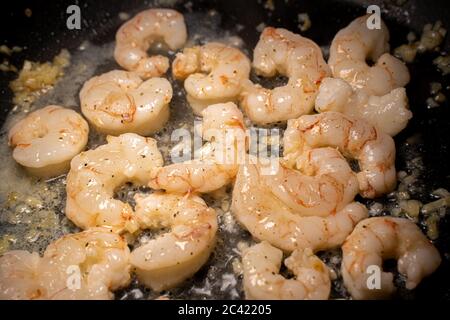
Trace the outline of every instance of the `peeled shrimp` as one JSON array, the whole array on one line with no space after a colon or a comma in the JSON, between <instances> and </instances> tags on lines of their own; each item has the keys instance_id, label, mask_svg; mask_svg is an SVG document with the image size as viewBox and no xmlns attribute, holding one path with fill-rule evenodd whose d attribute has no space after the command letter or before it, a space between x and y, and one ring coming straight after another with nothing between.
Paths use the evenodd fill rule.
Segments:
<instances>
[{"instance_id":1,"label":"peeled shrimp","mask_svg":"<svg viewBox=\"0 0 450 320\"><path fill-rule=\"evenodd\" d=\"M280 28L266 27L262 33L254 52L253 66L257 74L266 77L273 77L278 73L289 77L288 83L284 86L270 90L254 84L249 81L244 87L241 97L241 104L249 118L257 124L267 124L291 119L310 112L313 108L318 89L322 79L330 75L330 70L323 58L320 48L312 41L299 35Z\"/></svg>"},{"instance_id":2,"label":"peeled shrimp","mask_svg":"<svg viewBox=\"0 0 450 320\"><path fill-rule=\"evenodd\" d=\"M187 93L187 99L193 110L196 115L201 115L202 110L209 105L226 102L235 102L242 89L242 84L244 80L248 80L251 67L249 59L239 49L219 43L211 42L202 46L198 46L184 49L182 53L178 53L176 58L173 63L173 73L175 78L184 80L184 86Z\"/></svg>"},{"instance_id":3,"label":"peeled shrimp","mask_svg":"<svg viewBox=\"0 0 450 320\"><path fill-rule=\"evenodd\" d=\"M403 62L389 54L389 32L383 21L381 21L381 29L371 29L367 28L367 20L370 15L365 15L354 20L346 27L338 32L332 41L328 63L335 78L340 78L346 81L355 89L363 90L369 95L381 96L387 94L394 89L405 86L410 80L408 69ZM376 62L373 66L369 66L366 61L368 59Z\"/></svg>"},{"instance_id":4,"label":"peeled shrimp","mask_svg":"<svg viewBox=\"0 0 450 320\"><path fill-rule=\"evenodd\" d=\"M69 169L71 159L76 155L83 150L87 143L89 128L87 122L75 111L54 105L53 104L33 112L13 126L10 130L8 136L9 140L9 144L13 149L13 158L35 176L46 178L54 177L64 173Z\"/></svg>"},{"instance_id":5,"label":"peeled shrimp","mask_svg":"<svg viewBox=\"0 0 450 320\"><path fill-rule=\"evenodd\" d=\"M67 235L49 245L45 251L42 258L36 253L30 253L26 251L9 251L0 257L0 299L113 299L112 291L125 287L130 281L129 249L123 238L105 228L94 228L80 233Z\"/></svg>"},{"instance_id":6,"label":"peeled shrimp","mask_svg":"<svg viewBox=\"0 0 450 320\"><path fill-rule=\"evenodd\" d=\"M404 88L397 88L385 95L381 96L370 96L360 90L354 91L350 85L345 81L341 79L331 78L325 78L321 84L315 105L316 111L321 112L333 111L340 112L352 117L363 119L383 132L388 134L394 136L404 129L407 125L408 121L412 118L412 113L408 108L408 99Z\"/></svg>"},{"instance_id":7,"label":"peeled shrimp","mask_svg":"<svg viewBox=\"0 0 450 320\"><path fill-rule=\"evenodd\" d=\"M202 148L202 158L152 169L149 186L154 189L163 189L169 192L183 193L194 192L206 193L216 190L230 183L237 173L239 161L245 157L246 147L246 136L244 122L242 113L234 103L214 104L202 111L203 118L202 131L203 138L210 141Z\"/></svg>"},{"instance_id":8,"label":"peeled shrimp","mask_svg":"<svg viewBox=\"0 0 450 320\"><path fill-rule=\"evenodd\" d=\"M22 300L37 299L41 298L43 293L38 278L39 272L38 268L40 260L39 254L35 252L31 253L27 251L19 250L15 250L13 251L8 251L0 256L0 300Z\"/></svg>"},{"instance_id":9,"label":"peeled shrimp","mask_svg":"<svg viewBox=\"0 0 450 320\"><path fill-rule=\"evenodd\" d=\"M265 183L270 190L272 194L280 200L294 212L303 216L327 216L343 209L348 203L352 202L359 190L358 181L355 174L350 167L346 160L337 150L330 148L320 148L307 151L298 158L294 167L290 168L286 162L282 162L278 169L274 174L268 175L260 175L261 183Z\"/></svg>"},{"instance_id":10,"label":"peeled shrimp","mask_svg":"<svg viewBox=\"0 0 450 320\"><path fill-rule=\"evenodd\" d=\"M325 217L315 216L303 216L293 210L275 195L271 191L264 181L261 164L253 164L249 163L241 166L237 175L233 191L232 204L232 211L237 220L257 239L267 241L271 244L285 251L293 251L298 248L309 248L314 252L339 246L352 231L357 222L367 217L367 209L361 204L354 202L347 205L341 210Z\"/></svg>"},{"instance_id":11,"label":"peeled shrimp","mask_svg":"<svg viewBox=\"0 0 450 320\"><path fill-rule=\"evenodd\" d=\"M352 118L337 112L327 112L316 115L305 115L297 119L288 121L288 125L284 137L284 156L291 162L308 149L327 146L336 147L346 156L358 161L360 170L357 174L361 196L368 198L373 198L390 192L396 187L395 153L395 145L392 138L363 120Z\"/></svg>"},{"instance_id":12,"label":"peeled shrimp","mask_svg":"<svg viewBox=\"0 0 450 320\"><path fill-rule=\"evenodd\" d=\"M414 289L424 277L428 276L436 270L440 264L441 260L439 253L436 249L424 235L415 223L403 218L383 217L374 217L360 222L352 233L346 240L342 248L343 252L342 271L344 283L354 299L363 299L386 298L395 291L392 273L382 271L382 265L383 259L397 259L397 270L406 277L406 289ZM368 269L371 265L381 269L380 287L369 289L368 281L371 274Z\"/></svg>"},{"instance_id":13,"label":"peeled shrimp","mask_svg":"<svg viewBox=\"0 0 450 320\"><path fill-rule=\"evenodd\" d=\"M169 62L168 58L161 55L157 55L149 57L146 52L154 42L162 39L172 51L181 48L187 40L187 32L184 20L183 15L174 10L168 9L150 9L141 12L121 26L116 35L116 43L114 56L118 64L127 70L137 72L139 76L145 79L160 76L166 72L169 67Z\"/></svg>"},{"instance_id":14,"label":"peeled shrimp","mask_svg":"<svg viewBox=\"0 0 450 320\"><path fill-rule=\"evenodd\" d=\"M147 243L133 250L131 254L131 262L140 281L154 290L159 291L173 287L193 275L206 262L214 247L217 228L217 218L214 210L208 207L200 197L194 196L180 196L158 192L145 197L136 196L136 214L142 228L149 228L153 229L170 228L170 231L151 240Z\"/></svg>"},{"instance_id":15,"label":"peeled shrimp","mask_svg":"<svg viewBox=\"0 0 450 320\"><path fill-rule=\"evenodd\" d=\"M71 163L71 169L68 174L66 189L67 193L66 216L79 227L84 229L96 226L108 226L119 232L126 230L130 232L136 231L139 227L134 215L133 210L130 205L114 198L114 190L127 182L131 182L141 186L147 184L150 177L150 170L154 167L162 166L163 159L154 139L142 137L131 133L127 133L117 137L107 136L107 143L95 149L84 152L73 159Z\"/></svg>"},{"instance_id":16,"label":"peeled shrimp","mask_svg":"<svg viewBox=\"0 0 450 320\"><path fill-rule=\"evenodd\" d=\"M131 132L143 135L148 135L157 131L163 127L169 118L169 109L168 105L172 97L172 88L169 82L163 78L154 78L144 81L135 73L117 70L114 70L92 78L86 82L80 92L81 110L88 120L95 126L97 130L104 133L116 135L124 133Z\"/></svg>"},{"instance_id":17,"label":"peeled shrimp","mask_svg":"<svg viewBox=\"0 0 450 320\"><path fill-rule=\"evenodd\" d=\"M264 241L246 249L243 255L243 283L245 294L247 299L274 300L301 300L305 299L310 300L328 299L331 285L327 266L316 256L308 249L303 250L299 249L295 250L284 262L287 268L292 271L295 276L293 279L286 279L279 273L283 255L282 251L272 246L267 242Z\"/></svg>"}]
</instances>

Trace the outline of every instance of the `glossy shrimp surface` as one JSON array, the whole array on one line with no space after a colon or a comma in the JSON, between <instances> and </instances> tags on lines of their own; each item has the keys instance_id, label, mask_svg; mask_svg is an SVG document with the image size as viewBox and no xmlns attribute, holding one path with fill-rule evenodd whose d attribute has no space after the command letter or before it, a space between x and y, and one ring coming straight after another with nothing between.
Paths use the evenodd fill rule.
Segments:
<instances>
[{"instance_id":1,"label":"glossy shrimp surface","mask_svg":"<svg viewBox=\"0 0 450 320\"><path fill-rule=\"evenodd\" d=\"M169 82L163 78L152 78L144 81L135 73L118 70L114 70L92 78L85 83L80 92L81 110L91 124L99 131L103 133L117 135L130 132L142 135L149 135L161 129L169 119L169 103L172 97L172 88Z\"/></svg>"},{"instance_id":2,"label":"glossy shrimp surface","mask_svg":"<svg viewBox=\"0 0 450 320\"><path fill-rule=\"evenodd\" d=\"M362 205L356 202L351 202L339 211L323 217L319 216L303 216L293 210L274 194L264 181L263 172L259 164L245 164L240 167L233 190L232 211L237 220L257 239L267 241L271 244L285 251L293 251L298 248L302 249L309 248L314 252L339 246L352 231L357 222L367 217L367 209Z\"/></svg>"},{"instance_id":3,"label":"glossy shrimp surface","mask_svg":"<svg viewBox=\"0 0 450 320\"><path fill-rule=\"evenodd\" d=\"M134 17L122 25L117 32L114 56L118 64L127 70L137 72L139 76L145 79L160 76L166 72L169 67L169 61L167 57L160 55L148 56L147 51L155 41L162 40L172 51L181 48L187 40L187 31L183 15L174 10L168 9L149 9L139 13Z\"/></svg>"},{"instance_id":4,"label":"glossy shrimp surface","mask_svg":"<svg viewBox=\"0 0 450 320\"><path fill-rule=\"evenodd\" d=\"M261 175L260 180L267 185L273 195L274 195L293 211L303 216L326 216L334 214L342 209L348 204L353 201L359 190L358 182L355 174L350 167L346 160L337 150L330 148L319 148L306 151L295 162L291 167L286 161L282 161L279 168L274 174L268 175Z\"/></svg>"},{"instance_id":5,"label":"glossy shrimp surface","mask_svg":"<svg viewBox=\"0 0 450 320\"><path fill-rule=\"evenodd\" d=\"M316 99L315 108L317 112L326 112L331 111L340 112L354 118L361 118L385 133L394 136L404 129L412 117L412 113L409 109L408 104L408 100L405 88L397 88L385 95L381 96L370 96L363 91L359 90L353 90L351 86L344 80L335 78L325 78L320 87L318 95Z\"/></svg>"},{"instance_id":6,"label":"glossy shrimp surface","mask_svg":"<svg viewBox=\"0 0 450 320\"><path fill-rule=\"evenodd\" d=\"M283 251L272 246L267 242L263 241L245 250L243 254L243 267L244 273L243 278L245 295L247 299L258 300L323 300L328 298L330 292L331 284L327 266L316 256L308 249L303 250L299 249L295 250L284 262L287 268L292 271L295 277L291 279L286 279L279 273L283 256Z\"/></svg>"},{"instance_id":7,"label":"glossy shrimp surface","mask_svg":"<svg viewBox=\"0 0 450 320\"><path fill-rule=\"evenodd\" d=\"M211 42L202 46L198 46L184 49L182 53L178 53L176 58L173 63L173 71L174 77L184 81L184 86L187 93L187 99L195 114L200 115L203 109L210 105L219 103L232 102L236 102L241 91L243 82L248 79L251 67L249 59L239 49L216 42Z\"/></svg>"},{"instance_id":8,"label":"glossy shrimp surface","mask_svg":"<svg viewBox=\"0 0 450 320\"><path fill-rule=\"evenodd\" d=\"M342 272L344 283L354 299L367 299L386 298L394 292L393 274L382 270L383 259L397 259L397 270L406 277L406 288L412 290L420 283L422 279L435 271L440 264L441 258L439 253L414 222L407 219L390 217L375 217L364 220L357 225L355 229L346 240L342 248L343 252ZM381 270L379 288L369 286L369 276L373 273L368 267L376 267Z\"/></svg>"},{"instance_id":9,"label":"glossy shrimp surface","mask_svg":"<svg viewBox=\"0 0 450 320\"><path fill-rule=\"evenodd\" d=\"M38 280L39 272L40 255L36 252L32 253L22 250L16 250L12 251L8 251L0 256L0 300L24 300L37 299L41 298L43 291Z\"/></svg>"},{"instance_id":10,"label":"glossy shrimp surface","mask_svg":"<svg viewBox=\"0 0 450 320\"><path fill-rule=\"evenodd\" d=\"M325 112L317 115L305 115L297 119L289 121L283 138L284 144L284 156L291 161L308 149L328 146L338 148L343 155L358 161L360 170L357 174L361 196L372 198L391 192L396 186L395 151L395 144L392 137L363 120L347 116L337 112Z\"/></svg>"},{"instance_id":11,"label":"glossy shrimp surface","mask_svg":"<svg viewBox=\"0 0 450 320\"><path fill-rule=\"evenodd\" d=\"M272 77L278 74L286 75L289 79L286 85L270 90L247 81L241 96L241 105L250 119L257 124L268 124L295 118L308 113L313 109L315 98L322 79L330 75L330 70L323 58L320 48L311 40L281 28L266 27L263 31L259 41L254 51L253 66L257 74L266 77Z\"/></svg>"},{"instance_id":12,"label":"glossy shrimp surface","mask_svg":"<svg viewBox=\"0 0 450 320\"><path fill-rule=\"evenodd\" d=\"M134 216L134 212L131 205L114 198L115 189L128 182L141 186L146 185L150 178L150 172L152 168L162 166L163 162L162 156L158 149L154 139L142 137L131 132L117 137L107 136L107 144L82 153L73 159L71 163L71 169L67 177L66 189L67 193L66 212L67 217L78 226L84 229L97 226L106 226L111 227L117 232L127 231L135 232L139 226Z\"/></svg>"},{"instance_id":13,"label":"glossy shrimp surface","mask_svg":"<svg viewBox=\"0 0 450 320\"><path fill-rule=\"evenodd\" d=\"M55 299L59 300L112 299L114 296L112 292L128 285L130 278L129 249L124 239L107 228L94 228L80 233L67 235L50 244L45 251L42 258L36 253L30 253L26 251L10 251L0 257L0 299Z\"/></svg>"},{"instance_id":14,"label":"glossy shrimp surface","mask_svg":"<svg viewBox=\"0 0 450 320\"><path fill-rule=\"evenodd\" d=\"M37 110L28 115L13 126L8 133L9 144L13 149L13 158L35 176L47 178L54 177L65 173L69 169L71 159L83 150L87 144L89 129L88 125L81 115L73 110L54 105L50 105Z\"/></svg>"},{"instance_id":15,"label":"glossy shrimp surface","mask_svg":"<svg viewBox=\"0 0 450 320\"><path fill-rule=\"evenodd\" d=\"M217 226L217 219L215 211L207 206L199 196L182 196L158 192L147 196L136 196L136 214L142 228L157 229L168 228L169 232L160 235L132 251L131 256L131 263L135 269L138 277L144 284L154 290L159 291L170 288L182 282L193 275L208 259L215 245Z\"/></svg>"},{"instance_id":16,"label":"glossy shrimp surface","mask_svg":"<svg viewBox=\"0 0 450 320\"><path fill-rule=\"evenodd\" d=\"M370 95L381 96L387 94L395 88L403 87L410 81L409 71L403 62L389 54L389 32L384 22L381 20L380 28L370 29L367 26L367 20L371 15L366 15L358 18L353 21L346 27L338 32L331 43L330 52L328 63L335 78L340 78L348 82L354 89L361 90ZM370 67L365 60L371 60L376 63Z\"/></svg>"},{"instance_id":17,"label":"glossy shrimp surface","mask_svg":"<svg viewBox=\"0 0 450 320\"><path fill-rule=\"evenodd\" d=\"M156 189L163 189L169 192L183 193L207 193L218 189L231 183L237 172L239 164L239 159L245 158L246 148L246 136L244 122L242 113L234 103L214 104L202 111L203 119L201 131L203 138L208 141L202 149L202 157L184 162L171 164L167 166L152 169L149 187Z\"/></svg>"}]
</instances>

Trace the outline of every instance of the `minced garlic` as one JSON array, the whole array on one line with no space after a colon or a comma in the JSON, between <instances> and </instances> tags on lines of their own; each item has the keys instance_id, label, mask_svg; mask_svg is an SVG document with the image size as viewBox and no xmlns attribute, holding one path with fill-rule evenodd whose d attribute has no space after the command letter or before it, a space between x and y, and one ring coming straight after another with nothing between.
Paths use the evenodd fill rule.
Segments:
<instances>
[{"instance_id":1,"label":"minced garlic","mask_svg":"<svg viewBox=\"0 0 450 320\"><path fill-rule=\"evenodd\" d=\"M58 55L54 57L53 62L49 62L41 63L37 62L25 61L22 69L20 70L18 78L14 80L10 83L10 87L14 93L13 103L17 105L27 107L33 103L39 96L52 88L58 80L64 74L63 70L70 62L70 55L67 50L63 49Z\"/></svg>"}]
</instances>

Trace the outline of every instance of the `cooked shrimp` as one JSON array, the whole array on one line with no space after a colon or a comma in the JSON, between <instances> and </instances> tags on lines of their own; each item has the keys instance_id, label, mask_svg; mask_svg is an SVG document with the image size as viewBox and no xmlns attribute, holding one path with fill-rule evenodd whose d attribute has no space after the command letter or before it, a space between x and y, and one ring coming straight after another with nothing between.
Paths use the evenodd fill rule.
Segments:
<instances>
[{"instance_id":1,"label":"cooked shrimp","mask_svg":"<svg viewBox=\"0 0 450 320\"><path fill-rule=\"evenodd\" d=\"M0 256L0 300L23 300L36 299L42 296L42 290L40 286L38 278L39 272L38 268L39 266L40 258L38 253L31 253L27 251L17 250L7 252Z\"/></svg>"},{"instance_id":2,"label":"cooked shrimp","mask_svg":"<svg viewBox=\"0 0 450 320\"><path fill-rule=\"evenodd\" d=\"M337 150L330 148L319 148L307 151L298 158L294 167L287 166L286 162L282 162L278 169L274 174L268 175L260 175L261 183L265 183L273 195L275 196L294 212L303 216L327 216L343 209L348 203L352 202L359 190L358 181L355 174L350 167L346 160Z\"/></svg>"},{"instance_id":3,"label":"cooked shrimp","mask_svg":"<svg viewBox=\"0 0 450 320\"><path fill-rule=\"evenodd\" d=\"M389 32L383 21L381 21L381 28L370 30L366 24L369 14L356 19L343 29L338 32L332 41L328 63L331 68L334 77L343 79L349 83L355 89L359 89L364 91L370 95L381 96L387 94L395 88L403 87L409 82L410 78L408 69L403 62L389 54ZM369 66L366 61L368 59L376 62L373 66Z\"/></svg>"},{"instance_id":4,"label":"cooked shrimp","mask_svg":"<svg viewBox=\"0 0 450 320\"><path fill-rule=\"evenodd\" d=\"M184 86L187 93L187 99L193 110L196 115L201 115L202 110L206 108L208 105L227 102L236 102L241 91L243 81L249 78L251 66L249 59L239 49L219 43L212 42L204 45L184 49L182 53L178 53L176 58L173 63L173 73L175 78L184 80Z\"/></svg>"},{"instance_id":5,"label":"cooked shrimp","mask_svg":"<svg viewBox=\"0 0 450 320\"><path fill-rule=\"evenodd\" d=\"M369 123L375 126L384 133L394 136L404 129L407 125L408 121L412 118L412 113L408 108L408 99L404 88L397 88L385 95L381 96L370 96L360 90L354 91L348 83L342 79L332 78L325 78L320 87L318 95L316 98L315 109L319 112L335 111L340 112L352 117L364 119Z\"/></svg>"},{"instance_id":6,"label":"cooked shrimp","mask_svg":"<svg viewBox=\"0 0 450 320\"><path fill-rule=\"evenodd\" d=\"M42 258L36 253L30 253L26 251L16 251L8 252L0 258L0 297L6 299L113 299L112 291L125 287L130 281L129 249L123 238L106 228L94 228L80 233L67 235L56 241L48 246Z\"/></svg>"},{"instance_id":7,"label":"cooked shrimp","mask_svg":"<svg viewBox=\"0 0 450 320\"><path fill-rule=\"evenodd\" d=\"M67 190L66 216L79 227L84 229L96 226L108 226L119 232L126 230L130 232L135 232L139 228L130 205L114 198L114 190L127 182L131 182L141 186L147 184L150 177L150 170L154 167L162 166L163 162L162 156L158 149L154 139L142 137L132 133L128 133L117 137L107 136L107 143L95 149L84 152L73 159L71 163L71 169L67 177Z\"/></svg>"},{"instance_id":8,"label":"cooked shrimp","mask_svg":"<svg viewBox=\"0 0 450 320\"><path fill-rule=\"evenodd\" d=\"M54 177L64 173L69 169L71 159L83 150L87 144L89 128L87 123L82 116L73 110L54 105L53 104L33 112L13 126L9 132L9 144L13 149L13 158L35 176L46 178Z\"/></svg>"},{"instance_id":9,"label":"cooked shrimp","mask_svg":"<svg viewBox=\"0 0 450 320\"><path fill-rule=\"evenodd\" d=\"M248 81L241 95L241 104L249 118L257 124L267 124L291 119L310 112L313 108L316 95L322 79L330 74L329 68L323 58L320 48L312 41L299 35L280 28L266 27L262 33L254 52L253 66L257 74L267 77L273 77L278 73L289 77L288 83L284 86L269 90Z\"/></svg>"},{"instance_id":10,"label":"cooked shrimp","mask_svg":"<svg viewBox=\"0 0 450 320\"><path fill-rule=\"evenodd\" d=\"M261 170L261 164L245 164L240 167L233 190L232 211L239 222L257 239L267 241L271 244L285 251L293 251L298 248L310 248L314 252L339 246L352 231L357 222L367 217L367 209L361 204L354 202L347 205L341 210L325 217L315 216L303 216L290 208L272 192L265 182Z\"/></svg>"},{"instance_id":11,"label":"cooked shrimp","mask_svg":"<svg viewBox=\"0 0 450 320\"><path fill-rule=\"evenodd\" d=\"M343 253L342 272L344 283L354 299L364 299L385 298L395 291L393 280L393 274L388 272L381 272L380 288L369 289L368 279L371 274L367 269L371 266L375 266L382 270L382 264L384 259L397 259L397 270L406 277L406 289L414 289L423 278L428 276L436 270L440 264L441 260L440 254L414 223L404 218L382 217L374 217L360 222L342 246Z\"/></svg>"},{"instance_id":12,"label":"cooked shrimp","mask_svg":"<svg viewBox=\"0 0 450 320\"><path fill-rule=\"evenodd\" d=\"M308 249L296 249L284 262L287 268L292 271L295 276L293 279L286 279L279 273L283 256L282 251L272 246L267 242L264 241L245 250L243 254L243 283L245 294L247 299L272 300L311 300L328 299L331 286L329 274L327 266L316 256Z\"/></svg>"},{"instance_id":13,"label":"cooked shrimp","mask_svg":"<svg viewBox=\"0 0 450 320\"><path fill-rule=\"evenodd\" d=\"M357 174L361 196L368 198L373 198L390 192L396 187L395 153L395 145L392 138L363 120L349 117L337 112L327 112L316 115L305 115L297 119L288 121L288 125L283 138L284 146L284 157L290 160L295 159L307 149L327 146L336 147L346 156L358 161L360 170Z\"/></svg>"},{"instance_id":14,"label":"cooked shrimp","mask_svg":"<svg viewBox=\"0 0 450 320\"><path fill-rule=\"evenodd\" d=\"M168 105L172 97L172 88L169 82L163 78L154 78L144 81L135 73L117 70L114 70L92 78L85 83L80 92L81 110L91 124L95 126L98 131L109 134L118 135L124 133L131 132L143 135L148 135L157 131L163 127L169 118L169 109Z\"/></svg>"},{"instance_id":15,"label":"cooked shrimp","mask_svg":"<svg viewBox=\"0 0 450 320\"><path fill-rule=\"evenodd\" d=\"M181 48L187 40L187 32L184 20L183 15L174 10L168 9L150 9L141 12L121 26L116 35L116 44L114 56L118 64L127 70L136 72L144 79L160 76L166 72L169 67L169 62L168 58L161 55L157 55L149 57L146 52L154 42L162 39L172 51Z\"/></svg>"},{"instance_id":16,"label":"cooked shrimp","mask_svg":"<svg viewBox=\"0 0 450 320\"><path fill-rule=\"evenodd\" d=\"M206 193L216 190L230 183L237 173L239 161L245 157L246 147L246 136L244 122L242 113L235 104L230 102L230 103L212 105L206 108L202 113L203 117L202 132L203 138L210 141L203 147L202 151L207 149L203 154L202 158L152 169L151 178L149 186L154 189L163 189L169 192L183 193L194 192Z\"/></svg>"},{"instance_id":17,"label":"cooked shrimp","mask_svg":"<svg viewBox=\"0 0 450 320\"><path fill-rule=\"evenodd\" d=\"M137 276L141 282L154 290L159 291L173 287L190 277L206 262L214 247L217 228L217 218L214 210L208 207L200 197L194 196L180 196L158 192L145 197L136 196L136 214L140 222L141 228L149 228L153 229L170 228L170 231L151 240L147 243L133 250L131 254L131 263L136 269Z\"/></svg>"},{"instance_id":18,"label":"cooked shrimp","mask_svg":"<svg viewBox=\"0 0 450 320\"><path fill-rule=\"evenodd\" d=\"M129 262L130 252L127 243L124 239L107 228L93 228L80 233L67 235L49 245L46 249L40 267L40 280L45 286L48 297L52 299L113 299L112 292L128 285L130 279L130 266ZM75 290L68 285L68 276L71 266L78 266L81 278L80 288Z\"/></svg>"}]
</instances>

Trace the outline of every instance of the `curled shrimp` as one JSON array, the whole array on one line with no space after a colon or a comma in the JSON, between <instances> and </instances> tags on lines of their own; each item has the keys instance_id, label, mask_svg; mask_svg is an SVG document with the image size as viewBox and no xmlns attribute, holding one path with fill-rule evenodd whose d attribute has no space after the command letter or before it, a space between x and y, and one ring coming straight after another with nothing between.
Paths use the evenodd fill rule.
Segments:
<instances>
[{"instance_id":1,"label":"curled shrimp","mask_svg":"<svg viewBox=\"0 0 450 320\"><path fill-rule=\"evenodd\" d=\"M292 271L295 277L292 279L286 279L279 273L284 252L272 246L268 242L264 241L244 250L242 261L243 263L243 283L246 299L267 300L319 300L328 299L331 286L329 274L327 266L316 256L308 249L296 249L284 262L287 268Z\"/></svg>"},{"instance_id":2,"label":"curled shrimp","mask_svg":"<svg viewBox=\"0 0 450 320\"><path fill-rule=\"evenodd\" d=\"M355 174L350 167L346 160L337 150L330 148L320 148L307 151L298 158L295 165L291 168L286 162L282 162L277 171L273 174L260 176L261 182L267 185L273 195L279 199L294 212L303 216L327 216L343 209L348 203L352 202L359 190L358 181Z\"/></svg>"},{"instance_id":3,"label":"curled shrimp","mask_svg":"<svg viewBox=\"0 0 450 320\"><path fill-rule=\"evenodd\" d=\"M358 18L353 21L346 27L338 32L332 41L328 63L335 78L340 78L348 82L355 89L363 90L370 95L381 96L387 94L395 88L403 87L409 82L410 78L408 69L403 62L389 54L389 32L384 22L381 19L381 25L379 29L369 29L367 26L367 20L371 15L366 15ZM376 62L373 66L369 66L366 61L368 59Z\"/></svg>"},{"instance_id":4,"label":"curled shrimp","mask_svg":"<svg viewBox=\"0 0 450 320\"><path fill-rule=\"evenodd\" d=\"M324 217L316 216L303 216L289 207L272 192L265 182L261 165L248 163L240 166L232 194L232 211L237 220L257 239L266 241L282 250L291 252L299 248L310 248L313 252L333 248L343 243L346 237L350 234L357 222L367 217L367 209L361 204L354 202L348 204L341 210Z\"/></svg>"},{"instance_id":5,"label":"curled shrimp","mask_svg":"<svg viewBox=\"0 0 450 320\"><path fill-rule=\"evenodd\" d=\"M117 137L107 136L107 144L100 146L96 149L87 151L80 154L72 160L66 187L67 194L66 211L67 217L78 226L84 229L97 226L108 226L119 232L126 230L132 233L139 228L132 207L127 203L114 199L114 191L123 184L130 182L141 186L147 184L150 177L150 170L154 167L162 166L163 162L162 156L158 149L154 139L142 137L131 132Z\"/></svg>"},{"instance_id":6,"label":"curled shrimp","mask_svg":"<svg viewBox=\"0 0 450 320\"><path fill-rule=\"evenodd\" d=\"M212 42L204 45L184 49L182 53L178 53L173 63L173 73L175 78L184 80L184 86L187 93L187 99L193 110L196 115L201 115L202 110L206 108L208 105L227 102L236 102L238 96L242 89L242 84L244 80L249 78L249 74L251 68L249 59L239 49L219 43Z\"/></svg>"},{"instance_id":7,"label":"curled shrimp","mask_svg":"<svg viewBox=\"0 0 450 320\"><path fill-rule=\"evenodd\" d=\"M330 74L329 68L323 58L320 48L311 40L283 29L267 27L262 33L259 41L254 51L253 66L257 74L267 77L273 77L278 73L289 77L287 85L270 90L254 84L248 81L241 95L241 104L247 115L252 121L258 124L268 124L298 117L309 112L313 109L315 97L322 79Z\"/></svg>"},{"instance_id":8,"label":"curled shrimp","mask_svg":"<svg viewBox=\"0 0 450 320\"><path fill-rule=\"evenodd\" d=\"M93 77L84 84L80 92L81 110L91 124L95 126L97 130L103 133L117 135L130 132L136 133L142 135L149 135L161 129L167 121L169 117L169 109L168 105L172 97L172 88L169 82L163 78L154 78L144 81L135 73L118 70L114 70L101 75Z\"/></svg>"},{"instance_id":9,"label":"curled shrimp","mask_svg":"<svg viewBox=\"0 0 450 320\"><path fill-rule=\"evenodd\" d=\"M299 118L288 121L288 125L283 138L285 158L292 162L307 149L327 146L337 147L344 156L358 160L360 170L357 174L361 196L368 198L373 198L390 192L396 187L395 150L395 144L392 137L380 131L375 127L360 119L355 119L337 112L327 112L315 115L305 115Z\"/></svg>"},{"instance_id":10,"label":"curled shrimp","mask_svg":"<svg viewBox=\"0 0 450 320\"><path fill-rule=\"evenodd\" d=\"M46 178L54 177L65 173L69 168L71 159L83 150L87 144L89 128L87 123L82 116L73 110L54 105L50 105L31 113L14 125L10 130L8 136L9 140L9 144L13 149L13 158L35 176Z\"/></svg>"},{"instance_id":11,"label":"curled shrimp","mask_svg":"<svg viewBox=\"0 0 450 320\"><path fill-rule=\"evenodd\" d=\"M181 48L187 40L187 32L184 20L183 15L174 10L168 9L150 9L141 12L121 26L116 35L116 43L114 56L118 64L126 70L138 72L139 76L145 79L160 76L166 72L169 67L169 62L168 58L161 55L157 55L149 57L146 52L154 42L162 39L172 51Z\"/></svg>"},{"instance_id":12,"label":"curled shrimp","mask_svg":"<svg viewBox=\"0 0 450 320\"><path fill-rule=\"evenodd\" d=\"M41 258L37 253L30 253L26 251L10 251L0 257L0 299L7 299L93 299L112 299L114 296L112 292L128 285L130 278L129 249L125 240L117 234L106 228L95 228L79 233L66 235L49 245Z\"/></svg>"},{"instance_id":13,"label":"curled shrimp","mask_svg":"<svg viewBox=\"0 0 450 320\"><path fill-rule=\"evenodd\" d=\"M169 227L170 231L153 239L132 251L130 260L140 281L154 290L159 291L170 288L182 282L193 275L206 262L214 247L217 228L217 218L214 210L208 207L200 197L194 196L181 196L157 192L145 197L136 196L136 214L142 228L159 229Z\"/></svg>"},{"instance_id":14,"label":"curled shrimp","mask_svg":"<svg viewBox=\"0 0 450 320\"><path fill-rule=\"evenodd\" d=\"M409 220L403 218L385 217L375 217L364 220L357 225L342 247L343 253L343 259L341 269L345 285L354 299L368 299L385 298L392 294L395 290L392 273L382 271L380 275L380 288L369 289L368 278L372 273L368 268L374 266L382 270L383 259L397 259L397 270L406 277L406 289L413 289L419 284L421 280L434 272L440 264L441 260L440 254L427 238L423 234L416 224Z\"/></svg>"},{"instance_id":15,"label":"curled shrimp","mask_svg":"<svg viewBox=\"0 0 450 320\"><path fill-rule=\"evenodd\" d=\"M335 78L325 78L321 84L315 105L316 111L321 112L334 111L343 113L348 116L363 119L383 132L388 134L394 136L404 129L412 117L412 113L408 107L408 99L404 88L397 88L385 95L381 96L370 96L363 91L359 90L353 90L351 86L344 80Z\"/></svg>"},{"instance_id":16,"label":"curled shrimp","mask_svg":"<svg viewBox=\"0 0 450 320\"><path fill-rule=\"evenodd\" d=\"M153 168L151 172L151 179L148 185L154 189L163 189L169 192L182 193L194 192L207 193L218 189L230 183L237 173L240 159L244 159L247 145L244 122L242 113L235 104L229 103L211 105L202 111L203 116L202 133L203 139L211 141L202 148L202 158L174 164L162 167Z\"/></svg>"}]
</instances>

